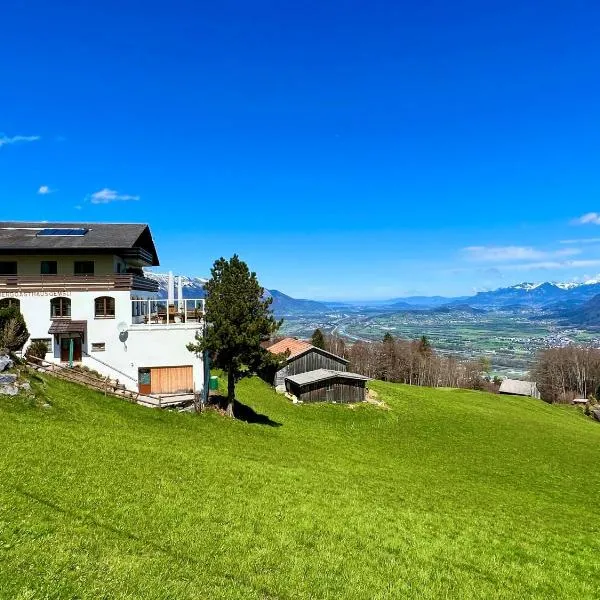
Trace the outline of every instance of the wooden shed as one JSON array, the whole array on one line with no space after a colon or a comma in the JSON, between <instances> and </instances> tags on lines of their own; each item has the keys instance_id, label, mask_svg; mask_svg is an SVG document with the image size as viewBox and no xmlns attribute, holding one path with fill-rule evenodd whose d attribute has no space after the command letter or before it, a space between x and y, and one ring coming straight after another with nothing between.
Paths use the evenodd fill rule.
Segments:
<instances>
[{"instance_id":1,"label":"wooden shed","mask_svg":"<svg viewBox=\"0 0 600 600\"><path fill-rule=\"evenodd\" d=\"M369 378L359 374L348 372L343 372L324 369L319 369L286 377L285 382L287 391L297 397L302 402L315 402L320 401L345 403L360 402L366 400L366 383Z\"/></svg>"},{"instance_id":2,"label":"wooden shed","mask_svg":"<svg viewBox=\"0 0 600 600\"><path fill-rule=\"evenodd\" d=\"M300 374L319 369L325 369L340 372L347 371L347 366L349 361L341 357L316 347L307 342L293 338L286 338L267 348L269 351L275 354L288 354L285 364L280 370L275 373L272 383L277 389L281 391L285 390L285 381L286 377Z\"/></svg>"}]
</instances>

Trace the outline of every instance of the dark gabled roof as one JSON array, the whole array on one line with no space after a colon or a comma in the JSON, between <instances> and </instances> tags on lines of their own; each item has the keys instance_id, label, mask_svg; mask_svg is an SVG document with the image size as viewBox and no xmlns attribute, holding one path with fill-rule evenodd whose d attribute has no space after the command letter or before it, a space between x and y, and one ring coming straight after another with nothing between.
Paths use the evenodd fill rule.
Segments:
<instances>
[{"instance_id":1,"label":"dark gabled roof","mask_svg":"<svg viewBox=\"0 0 600 600\"><path fill-rule=\"evenodd\" d=\"M286 377L287 380L297 385L302 386L327 380L334 379L343 379L364 381L368 381L370 378L356 373L330 370L326 369L319 369L310 371L291 376Z\"/></svg>"},{"instance_id":2,"label":"dark gabled roof","mask_svg":"<svg viewBox=\"0 0 600 600\"><path fill-rule=\"evenodd\" d=\"M38 251L48 251L63 252L67 250L108 250L123 251L139 248L149 253L152 257L152 266L158 266L159 262L155 246L147 224L83 223L41 222L0 222L0 254L4 251L30 253ZM46 229L87 229L86 235L72 236L36 235L39 231Z\"/></svg>"}]
</instances>

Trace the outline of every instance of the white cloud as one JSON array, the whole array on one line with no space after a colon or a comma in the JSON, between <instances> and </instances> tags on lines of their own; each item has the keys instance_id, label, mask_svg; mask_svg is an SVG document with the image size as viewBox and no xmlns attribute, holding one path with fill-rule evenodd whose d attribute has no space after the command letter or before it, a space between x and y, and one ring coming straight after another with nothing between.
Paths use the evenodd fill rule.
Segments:
<instances>
[{"instance_id":1,"label":"white cloud","mask_svg":"<svg viewBox=\"0 0 600 600\"><path fill-rule=\"evenodd\" d=\"M532 247L516 246L471 246L463 249L463 252L469 260L481 262L513 262L528 260L540 260L546 258L572 256L580 253L581 251L575 248L568 248L552 251L544 251Z\"/></svg>"},{"instance_id":2,"label":"white cloud","mask_svg":"<svg viewBox=\"0 0 600 600\"><path fill-rule=\"evenodd\" d=\"M121 194L116 191L106 188L105 188L94 193L90 195L90 200L92 204L107 204L112 202L121 201L137 201L141 198L137 195Z\"/></svg>"},{"instance_id":3,"label":"white cloud","mask_svg":"<svg viewBox=\"0 0 600 600\"><path fill-rule=\"evenodd\" d=\"M499 268L505 270L516 270L521 271L538 270L564 269L573 268L579 268L600 266L600 259L587 259L583 260L550 261L543 261L499 266Z\"/></svg>"},{"instance_id":4,"label":"white cloud","mask_svg":"<svg viewBox=\"0 0 600 600\"><path fill-rule=\"evenodd\" d=\"M589 212L573 220L571 224L579 225L592 224L596 225L600 225L600 213L594 212Z\"/></svg>"},{"instance_id":5,"label":"white cloud","mask_svg":"<svg viewBox=\"0 0 600 600\"><path fill-rule=\"evenodd\" d=\"M562 244L576 245L577 244L589 244L600 243L600 238L584 238L582 239L561 240L559 243Z\"/></svg>"},{"instance_id":6,"label":"white cloud","mask_svg":"<svg viewBox=\"0 0 600 600\"><path fill-rule=\"evenodd\" d=\"M41 195L46 195L54 192L56 190L51 189L50 187L46 185L41 185L43 186L40 186L37 193Z\"/></svg>"},{"instance_id":7,"label":"white cloud","mask_svg":"<svg viewBox=\"0 0 600 600\"><path fill-rule=\"evenodd\" d=\"M5 145L8 145L23 142L29 142L38 141L40 138L40 136L26 136L18 135L10 137L0 133L0 148Z\"/></svg>"}]
</instances>

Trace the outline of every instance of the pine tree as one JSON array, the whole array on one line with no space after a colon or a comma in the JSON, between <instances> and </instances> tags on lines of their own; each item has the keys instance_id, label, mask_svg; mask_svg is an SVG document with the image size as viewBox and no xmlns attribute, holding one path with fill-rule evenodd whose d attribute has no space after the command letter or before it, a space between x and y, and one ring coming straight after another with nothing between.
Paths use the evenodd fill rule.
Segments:
<instances>
[{"instance_id":1,"label":"pine tree","mask_svg":"<svg viewBox=\"0 0 600 600\"><path fill-rule=\"evenodd\" d=\"M312 335L311 340L311 344L317 348L325 350L325 339L323 334L321 330L317 328Z\"/></svg>"},{"instance_id":2,"label":"pine tree","mask_svg":"<svg viewBox=\"0 0 600 600\"><path fill-rule=\"evenodd\" d=\"M188 344L187 349L199 355L209 352L213 357L213 364L227 372L228 380L227 416L234 417L235 385L241 378L251 375L274 360L271 354L261 346L261 342L267 341L281 326L282 321L276 321L270 309L271 299L263 299L264 290L260 285L254 272L250 272L247 265L235 255L229 260L222 258L216 260L211 270L211 278L206 284L206 330L197 334L195 343Z\"/></svg>"},{"instance_id":3,"label":"pine tree","mask_svg":"<svg viewBox=\"0 0 600 600\"><path fill-rule=\"evenodd\" d=\"M418 352L422 355L429 355L432 353L433 349L428 339L424 334L420 339L418 343Z\"/></svg>"}]
</instances>

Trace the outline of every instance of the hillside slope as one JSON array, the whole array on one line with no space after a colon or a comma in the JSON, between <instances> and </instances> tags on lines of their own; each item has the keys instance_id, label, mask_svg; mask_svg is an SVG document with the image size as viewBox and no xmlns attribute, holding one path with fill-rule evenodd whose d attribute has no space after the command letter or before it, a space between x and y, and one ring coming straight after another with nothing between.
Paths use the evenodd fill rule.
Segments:
<instances>
[{"instance_id":1,"label":"hillside slope","mask_svg":"<svg viewBox=\"0 0 600 600\"><path fill-rule=\"evenodd\" d=\"M0 397L0 598L64 597L257 599L262 598L593 598L600 587L598 564L600 525L587 511L597 503L600 477L595 456L600 442L600 427L573 409L545 405L539 401L454 390L430 390L376 382L372 384L390 410L368 405L292 405L257 379L242 381L238 394L253 422L229 421L212 412L196 416L153 411L87 391L68 383L50 379L37 390L51 406Z\"/></svg>"}]
</instances>

